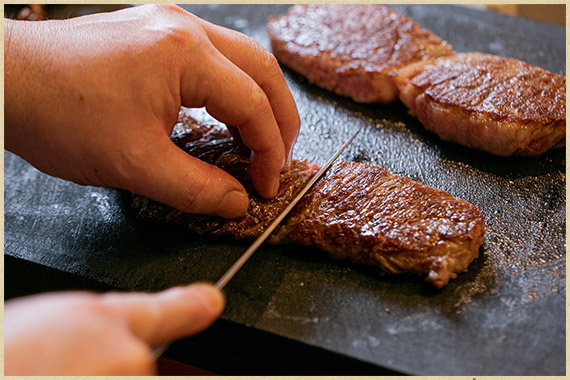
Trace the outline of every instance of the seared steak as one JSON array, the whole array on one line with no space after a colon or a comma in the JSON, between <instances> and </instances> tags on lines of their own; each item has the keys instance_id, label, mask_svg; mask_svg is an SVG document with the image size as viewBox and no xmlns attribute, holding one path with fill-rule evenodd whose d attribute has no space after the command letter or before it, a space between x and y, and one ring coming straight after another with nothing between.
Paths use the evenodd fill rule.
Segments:
<instances>
[{"instance_id":1,"label":"seared steak","mask_svg":"<svg viewBox=\"0 0 570 380\"><path fill-rule=\"evenodd\" d=\"M441 58L428 65L412 66L401 72L397 80L401 100L428 130L435 132L443 139L503 156L520 155L536 156L565 144L565 123L566 88L565 77L549 72L516 59L478 53L462 53L452 57Z\"/></svg>"},{"instance_id":2,"label":"seared steak","mask_svg":"<svg viewBox=\"0 0 570 380\"><path fill-rule=\"evenodd\" d=\"M476 256L483 241L484 220L478 208L443 191L432 188L407 178L392 174L382 168L361 163L341 161L334 164L306 195L292 212L275 238L275 243L287 239L299 244L315 246L329 253L334 257L377 266L390 273L410 273L427 276L427 280L438 287L442 287L459 273L465 270Z\"/></svg>"},{"instance_id":3,"label":"seared steak","mask_svg":"<svg viewBox=\"0 0 570 380\"><path fill-rule=\"evenodd\" d=\"M398 93L393 77L399 68L412 63L452 54L452 48L428 30L423 29L411 19L389 8L379 5L330 5L295 5L285 14L277 18L270 18L267 24L267 30L271 40L272 50L279 61L307 78L310 82L341 95L352 97L355 101L366 103L379 102L388 103L397 99Z\"/></svg>"},{"instance_id":4,"label":"seared steak","mask_svg":"<svg viewBox=\"0 0 570 380\"><path fill-rule=\"evenodd\" d=\"M447 193L390 173L381 168L360 163L342 161L334 164L305 196L270 239L270 243L293 243L317 247L329 253L335 258L373 265L389 273L408 273L423 276L436 287L442 287L461 272L477 257L484 233L484 220L478 208ZM270 201L257 195L249 179L247 150L233 143L229 134L222 127L199 124L182 113L181 121L176 126L172 139L187 152L225 169L241 181L250 194L250 205L246 216L231 220L210 216L186 214L140 196L135 196L134 205L141 217L169 221L184 225L201 234L227 235L239 239L257 237L316 171L318 167L303 160L293 160L292 169L282 174L279 195Z\"/></svg>"}]
</instances>

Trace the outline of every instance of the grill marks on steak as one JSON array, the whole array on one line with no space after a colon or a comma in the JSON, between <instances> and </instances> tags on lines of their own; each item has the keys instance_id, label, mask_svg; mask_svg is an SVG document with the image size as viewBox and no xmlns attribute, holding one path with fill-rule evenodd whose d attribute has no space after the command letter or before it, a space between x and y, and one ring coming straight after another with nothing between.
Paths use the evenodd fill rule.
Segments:
<instances>
[{"instance_id":1,"label":"grill marks on steak","mask_svg":"<svg viewBox=\"0 0 570 380\"><path fill-rule=\"evenodd\" d=\"M375 266L388 273L408 273L423 276L436 287L441 287L461 272L477 257L484 233L484 220L478 208L447 193L390 173L384 169L360 163L340 161L334 164L303 198L288 217L268 241L275 244L292 243L317 247L337 258ZM186 214L143 197L136 195L133 204L143 218L156 219L182 224L201 234L226 235L239 239L251 239L259 235L318 169L304 160L293 160L292 169L281 175L280 192L276 198L268 200L257 195L249 179L249 151L233 142L228 132L220 126L201 125L181 112L181 118L171 138L184 150L226 170L240 180L250 194L250 205L246 216L231 220L210 216Z\"/></svg>"},{"instance_id":2,"label":"grill marks on steak","mask_svg":"<svg viewBox=\"0 0 570 380\"><path fill-rule=\"evenodd\" d=\"M516 59L478 53L462 53L453 57L441 58L426 66L409 68L400 73L397 82L400 92L400 99L428 130L435 132L443 139L503 156L520 155L536 156L565 144L565 118L566 94L565 77L549 72Z\"/></svg>"},{"instance_id":3,"label":"grill marks on steak","mask_svg":"<svg viewBox=\"0 0 570 380\"><path fill-rule=\"evenodd\" d=\"M427 61L433 58L452 54L452 47L427 30L423 29L411 19L389 8L378 5L338 5L295 5L285 14L277 18L270 18L267 24L267 29L275 56L283 63L307 78L310 82L341 95L352 97L355 101L366 103L379 102L388 103L397 99L397 88L392 78L399 68L418 61Z\"/></svg>"}]
</instances>

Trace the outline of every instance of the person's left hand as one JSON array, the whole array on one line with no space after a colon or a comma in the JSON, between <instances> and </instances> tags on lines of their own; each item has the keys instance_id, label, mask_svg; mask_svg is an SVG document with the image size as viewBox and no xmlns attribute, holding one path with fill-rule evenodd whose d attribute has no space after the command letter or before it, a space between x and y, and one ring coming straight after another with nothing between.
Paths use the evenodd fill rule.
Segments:
<instances>
[{"instance_id":1,"label":"person's left hand","mask_svg":"<svg viewBox=\"0 0 570 380\"><path fill-rule=\"evenodd\" d=\"M52 293L21 298L6 302L4 320L4 363L5 375L152 375L157 371L151 352L153 346L197 333L207 327L221 314L225 301L221 292L211 285L203 284L194 284L186 287L176 287L156 294L134 293L115 293L97 294L85 292L72 292Z\"/></svg>"},{"instance_id":2,"label":"person's left hand","mask_svg":"<svg viewBox=\"0 0 570 380\"><path fill-rule=\"evenodd\" d=\"M205 107L212 116L225 124L236 127L243 143L251 149L250 177L260 196L271 198L278 194L280 173L289 166L300 123L296 106L275 57L248 36L207 22L174 5L142 5L120 11L79 17L61 21L28 22L5 20L5 148L23 158L43 172L82 184L126 189L189 213L218 215L230 219L244 215L248 207L248 194L240 182L226 172L189 155L173 144L169 138L181 107Z\"/></svg>"}]
</instances>

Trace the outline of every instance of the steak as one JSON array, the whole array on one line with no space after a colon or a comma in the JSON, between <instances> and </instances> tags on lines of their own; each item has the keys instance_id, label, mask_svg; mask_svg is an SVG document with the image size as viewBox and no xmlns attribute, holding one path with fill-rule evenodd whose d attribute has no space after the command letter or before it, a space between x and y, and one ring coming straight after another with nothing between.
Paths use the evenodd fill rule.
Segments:
<instances>
[{"instance_id":1,"label":"steak","mask_svg":"<svg viewBox=\"0 0 570 380\"><path fill-rule=\"evenodd\" d=\"M445 192L388 172L382 168L361 163L340 161L335 163L302 199L267 242L275 244L291 243L319 248L337 259L344 259L377 267L386 273L422 275L439 289L465 270L478 254L485 230L483 217L478 208ZM172 135L173 141L188 153L221 167L237 178L246 188L250 195L250 207L245 217L229 220L214 216L188 214L135 194L133 205L143 218L162 220L184 225L201 234L229 236L238 239L252 239L259 235L286 206L299 190L318 170L318 166L303 160L293 160L291 170L281 174L279 195L273 199L264 199L255 192L248 175L248 150L234 143L224 127L200 124L183 113Z\"/></svg>"},{"instance_id":2,"label":"steak","mask_svg":"<svg viewBox=\"0 0 570 380\"><path fill-rule=\"evenodd\" d=\"M293 5L286 14L268 20L267 27L273 52L279 61L307 78L312 83L341 95L353 98L357 102L370 103L377 102L388 103L397 99L398 90L393 78L399 68L420 61L428 61L436 57L452 55L452 47L407 17L387 7L379 5L340 5L336 4L320 5Z\"/></svg>"},{"instance_id":3,"label":"steak","mask_svg":"<svg viewBox=\"0 0 570 380\"><path fill-rule=\"evenodd\" d=\"M462 53L452 57L440 58L427 65L411 66L400 72L396 81L400 91L400 99L427 129L436 133L443 139L502 156L522 155L537 156L548 150L565 146L565 124L566 88L565 77L549 72L516 59L478 53Z\"/></svg>"},{"instance_id":4,"label":"steak","mask_svg":"<svg viewBox=\"0 0 570 380\"><path fill-rule=\"evenodd\" d=\"M476 258L483 240L484 228L484 219L478 208L443 191L435 189L407 178L392 174L382 168L361 163L341 161L335 163L304 197L290 215L275 237L275 243L287 240L299 244L317 247L329 253L333 257L376 266L389 273L409 273L423 276L435 286L441 288L459 273L465 271L470 263Z\"/></svg>"},{"instance_id":5,"label":"steak","mask_svg":"<svg viewBox=\"0 0 570 380\"><path fill-rule=\"evenodd\" d=\"M272 199L266 199L258 195L250 179L249 172L249 151L245 146L235 143L225 126L212 124L203 124L195 120L182 110L179 115L179 120L172 131L171 138L175 144L191 155L224 170L236 178L243 185L250 196L247 214L243 217L230 220L215 216L188 214L141 196L135 195L133 206L139 210L139 216L145 219L153 219L187 225L191 229L200 234L227 235L237 239L252 239L261 234L264 230L288 204L305 184L320 169L317 164L309 163L305 160L292 160L291 169L280 175L280 188L277 196Z\"/></svg>"}]
</instances>

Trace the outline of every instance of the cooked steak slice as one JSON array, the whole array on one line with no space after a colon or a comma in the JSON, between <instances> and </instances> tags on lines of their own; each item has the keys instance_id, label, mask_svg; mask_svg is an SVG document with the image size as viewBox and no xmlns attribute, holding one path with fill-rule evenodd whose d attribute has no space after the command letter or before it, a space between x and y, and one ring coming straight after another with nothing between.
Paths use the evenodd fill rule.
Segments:
<instances>
[{"instance_id":1,"label":"cooked steak slice","mask_svg":"<svg viewBox=\"0 0 570 380\"><path fill-rule=\"evenodd\" d=\"M348 96L359 102L368 103L379 102L388 103L397 99L398 91L392 77L400 67L416 62L452 54L452 47L427 30L423 29L411 19L389 8L379 5L340 5L336 4L314 5L294 5L286 14L268 20L267 29L271 42L273 52L280 62L306 77L310 82L341 95Z\"/></svg>"},{"instance_id":2,"label":"cooked steak slice","mask_svg":"<svg viewBox=\"0 0 570 380\"><path fill-rule=\"evenodd\" d=\"M565 145L566 106L566 90L565 77L549 72L516 59L478 53L462 53L455 56L437 59L432 64L416 67L411 66L401 72L397 80L401 100L428 130L435 132L443 139L503 156L520 155L537 156L548 150Z\"/></svg>"},{"instance_id":3,"label":"cooked steak slice","mask_svg":"<svg viewBox=\"0 0 570 380\"><path fill-rule=\"evenodd\" d=\"M317 247L329 253L334 257L377 266L389 273L409 273L426 276L427 280L439 288L446 285L449 279L466 270L468 266L478 255L485 230L483 217L478 208L443 191L435 189L407 178L392 174L382 168L361 163L341 161L334 164L294 209L274 239L277 243L287 239L295 243Z\"/></svg>"},{"instance_id":4,"label":"cooked steak slice","mask_svg":"<svg viewBox=\"0 0 570 380\"><path fill-rule=\"evenodd\" d=\"M484 220L478 208L447 193L390 173L381 168L360 163L340 161L333 165L305 196L279 228L269 239L270 244L293 243L317 247L329 253L335 258L373 265L388 273L408 273L423 276L436 287L442 287L461 272L477 257L484 233ZM292 169L282 174L279 195L270 200L257 196L248 175L249 162L247 150L233 143L229 134L223 127L202 125L183 115L172 136L173 140L185 150L223 168L240 180L250 194L250 205L246 216L231 220L210 216L187 214L140 196L135 196L134 205L141 217L169 221L184 225L201 234L225 235L240 239L250 239L259 235L288 203L317 170L316 166L303 160L293 160Z\"/></svg>"}]
</instances>

